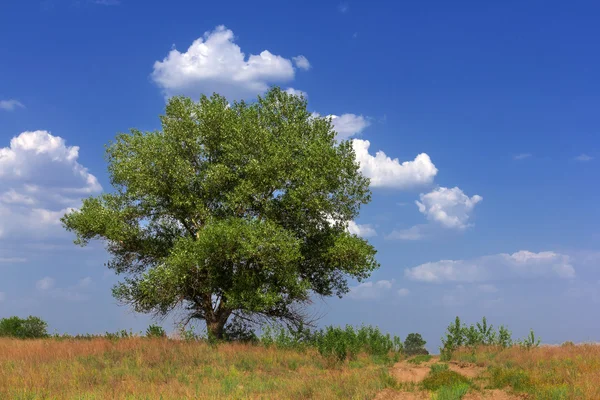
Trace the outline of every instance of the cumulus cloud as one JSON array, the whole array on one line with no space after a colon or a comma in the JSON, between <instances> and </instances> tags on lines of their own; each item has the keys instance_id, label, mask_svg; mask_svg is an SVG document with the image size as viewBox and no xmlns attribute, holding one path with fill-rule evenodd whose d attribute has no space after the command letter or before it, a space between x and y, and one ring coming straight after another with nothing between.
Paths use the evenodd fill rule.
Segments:
<instances>
[{"instance_id":1,"label":"cumulus cloud","mask_svg":"<svg viewBox=\"0 0 600 400\"><path fill-rule=\"evenodd\" d=\"M336 115L328 115L327 117L331 118L332 125L337 134L337 140L345 140L351 137L359 134L366 128L370 125L369 121L361 115L357 115L349 113L338 116Z\"/></svg>"},{"instance_id":2,"label":"cumulus cloud","mask_svg":"<svg viewBox=\"0 0 600 400\"><path fill-rule=\"evenodd\" d=\"M27 235L42 236L49 233L48 227L59 226L59 218L70 210L78 206L83 196L100 192L102 188L95 176L78 162L79 150L78 146L67 146L65 140L46 131L24 132L12 139L8 147L0 148L0 238L6 237L8 233L12 235Z\"/></svg>"},{"instance_id":3,"label":"cumulus cloud","mask_svg":"<svg viewBox=\"0 0 600 400\"><path fill-rule=\"evenodd\" d=\"M382 151L378 151L374 156L369 153L370 142L366 140L354 139L353 145L360 168L361 172L366 176L370 178L372 187L385 187L401 189L406 189L424 185L431 184L438 171L428 155L425 153L418 154L413 161L406 161L401 163L397 158L393 159L389 157Z\"/></svg>"},{"instance_id":4,"label":"cumulus cloud","mask_svg":"<svg viewBox=\"0 0 600 400\"><path fill-rule=\"evenodd\" d=\"M590 156L586 154L582 154L576 157L575 158L576 161L585 162L593 160L593 157Z\"/></svg>"},{"instance_id":5,"label":"cumulus cloud","mask_svg":"<svg viewBox=\"0 0 600 400\"><path fill-rule=\"evenodd\" d=\"M405 297L409 295L410 294L410 290L406 288L401 288L397 290L397 294L402 297Z\"/></svg>"},{"instance_id":6,"label":"cumulus cloud","mask_svg":"<svg viewBox=\"0 0 600 400\"><path fill-rule=\"evenodd\" d=\"M257 55L252 54L247 57L235 42L234 35L232 31L223 26L218 26L211 32L206 32L203 37L196 39L184 53L173 48L163 60L155 62L151 76L154 82L162 89L166 96L179 95L187 95L193 97L198 97L202 94L210 95L215 91L231 100L238 99L248 99L266 91L271 84L288 82L294 79L296 71L291 60L265 50ZM297 56L294 60L298 68L306 69L311 65L304 56Z\"/></svg>"},{"instance_id":7,"label":"cumulus cloud","mask_svg":"<svg viewBox=\"0 0 600 400\"><path fill-rule=\"evenodd\" d=\"M575 277L575 270L568 255L548 251L536 253L524 250L511 254L497 254L470 260L444 260L422 264L405 270L405 276L410 279L418 281L433 283L462 282L485 282L519 278L560 278L567 279ZM490 290L491 286L484 288Z\"/></svg>"},{"instance_id":8,"label":"cumulus cloud","mask_svg":"<svg viewBox=\"0 0 600 400\"><path fill-rule=\"evenodd\" d=\"M469 197L462 192L458 187L450 188L441 187L434 190L429 193L420 195L420 201L415 202L420 212L424 214L429 220L441 224L443 227L462 230L470 226L468 221L475 205L483 200L482 196L476 195Z\"/></svg>"},{"instance_id":9,"label":"cumulus cloud","mask_svg":"<svg viewBox=\"0 0 600 400\"><path fill-rule=\"evenodd\" d=\"M348 297L359 300L372 299L376 299L381 297L391 289L393 285L394 281L384 280L379 281L375 282L372 281L364 282L356 286L350 288L350 292L348 293Z\"/></svg>"},{"instance_id":10,"label":"cumulus cloud","mask_svg":"<svg viewBox=\"0 0 600 400\"><path fill-rule=\"evenodd\" d=\"M18 108L22 108L26 107L19 101L14 99L11 99L7 100L0 100L0 110L11 111L13 111Z\"/></svg>"},{"instance_id":11,"label":"cumulus cloud","mask_svg":"<svg viewBox=\"0 0 600 400\"><path fill-rule=\"evenodd\" d=\"M350 233L364 238L376 236L377 234L374 228L369 224L358 224L351 220L348 224L347 231Z\"/></svg>"},{"instance_id":12,"label":"cumulus cloud","mask_svg":"<svg viewBox=\"0 0 600 400\"><path fill-rule=\"evenodd\" d=\"M302 55L298 55L300 56L294 57L292 59L296 67L304 70L308 70L312 67L310 63L306 57Z\"/></svg>"}]
</instances>

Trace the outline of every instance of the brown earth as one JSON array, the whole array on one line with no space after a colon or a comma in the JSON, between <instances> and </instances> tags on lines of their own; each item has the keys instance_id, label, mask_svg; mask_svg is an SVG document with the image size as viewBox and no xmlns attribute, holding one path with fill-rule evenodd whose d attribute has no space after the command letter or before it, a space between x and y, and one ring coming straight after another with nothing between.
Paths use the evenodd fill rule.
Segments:
<instances>
[{"instance_id":1,"label":"brown earth","mask_svg":"<svg viewBox=\"0 0 600 400\"><path fill-rule=\"evenodd\" d=\"M415 385L422 381L429 373L431 365L439 361L437 357L433 357L430 361L422 363L418 365L404 361L398 363L393 366L391 372L392 376L402 385ZM390 389L386 389L376 396L375 400L413 400L430 399L430 392L417 390L411 391L399 391ZM502 390L496 390L470 391L462 400L475 400L479 399L494 400L519 400L521 397L510 394ZM480 377L486 369L475 364L451 362L448 363L449 369L462 375L470 379L474 379Z\"/></svg>"}]
</instances>

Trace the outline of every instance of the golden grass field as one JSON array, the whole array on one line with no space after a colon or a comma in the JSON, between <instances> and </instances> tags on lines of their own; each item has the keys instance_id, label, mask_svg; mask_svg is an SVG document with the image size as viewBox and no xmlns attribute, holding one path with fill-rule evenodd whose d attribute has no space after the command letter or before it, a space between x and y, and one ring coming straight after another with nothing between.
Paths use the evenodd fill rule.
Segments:
<instances>
[{"instance_id":1,"label":"golden grass field","mask_svg":"<svg viewBox=\"0 0 600 400\"><path fill-rule=\"evenodd\" d=\"M395 380L393 365L364 355L353 361L338 363L325 359L313 350L300 351L241 344L222 344L213 347L203 342L139 338L113 340L98 338L87 340L65 339L22 340L0 339L0 399L290 399L372 399L383 393L392 394L393 398L402 399L403 385ZM475 350L463 349L455 352L451 363L462 363L478 366L482 374L472 379L474 388L487 388L486 393L501 393L497 389L516 398L545 399L600 399L600 345L582 345L544 346L527 350L517 346L507 349L484 347ZM476 398L481 389L472 389L466 399ZM428 397L417 385L412 388Z\"/></svg>"},{"instance_id":2,"label":"golden grass field","mask_svg":"<svg viewBox=\"0 0 600 400\"><path fill-rule=\"evenodd\" d=\"M330 363L311 350L304 352L239 344L222 344L216 347L200 342L190 342L162 339L135 338L112 340L99 338L90 340L28 340L0 339L0 399L227 399L371 399L381 390L393 384L385 364L377 364L367 357L360 357L355 361L340 364Z\"/></svg>"}]
</instances>

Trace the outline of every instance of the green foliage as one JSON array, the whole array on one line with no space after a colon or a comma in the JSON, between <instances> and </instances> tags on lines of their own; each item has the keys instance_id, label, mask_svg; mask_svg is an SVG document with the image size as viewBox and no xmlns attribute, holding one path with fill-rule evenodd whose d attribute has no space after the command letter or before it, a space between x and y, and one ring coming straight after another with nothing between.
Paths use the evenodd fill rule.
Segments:
<instances>
[{"instance_id":1,"label":"green foliage","mask_svg":"<svg viewBox=\"0 0 600 400\"><path fill-rule=\"evenodd\" d=\"M426 342L419 333L409 333L407 337L404 342L404 353L407 355L418 355L420 354L425 355L429 354L425 347Z\"/></svg>"},{"instance_id":2,"label":"green foliage","mask_svg":"<svg viewBox=\"0 0 600 400\"><path fill-rule=\"evenodd\" d=\"M527 373L523 370L500 367L490 368L490 384L492 388L497 388L501 389L509 386L518 391L527 391L531 389L532 383Z\"/></svg>"},{"instance_id":3,"label":"green foliage","mask_svg":"<svg viewBox=\"0 0 600 400\"><path fill-rule=\"evenodd\" d=\"M463 397L468 391L470 387L467 383L460 383L450 386L444 386L440 388L437 392L432 395L432 400L459 400L463 398Z\"/></svg>"},{"instance_id":4,"label":"green foliage","mask_svg":"<svg viewBox=\"0 0 600 400\"><path fill-rule=\"evenodd\" d=\"M486 317L483 317L482 321L469 326L461 322L460 318L457 316L454 322L447 327L446 334L441 340L443 345L440 349L440 357L442 361L446 361L450 360L454 351L460 347L467 346L474 351L477 346L500 346L506 348L511 346L513 342L511 333L505 326L500 326L496 332L492 325L488 325Z\"/></svg>"},{"instance_id":5,"label":"green foliage","mask_svg":"<svg viewBox=\"0 0 600 400\"><path fill-rule=\"evenodd\" d=\"M432 356L430 355L418 355L408 360L407 362L412 363L418 365L424 362L427 362L431 360Z\"/></svg>"},{"instance_id":6,"label":"green foliage","mask_svg":"<svg viewBox=\"0 0 600 400\"><path fill-rule=\"evenodd\" d=\"M113 333L109 332L105 332L103 336L104 338L112 340L122 339L131 338L136 336L132 331L128 331L124 329Z\"/></svg>"},{"instance_id":7,"label":"green foliage","mask_svg":"<svg viewBox=\"0 0 600 400\"><path fill-rule=\"evenodd\" d=\"M541 339L538 337L536 337L534 332L531 328L529 335L523 339L517 342L520 346L526 349L530 349L534 347L538 347L541 343Z\"/></svg>"},{"instance_id":8,"label":"green foliage","mask_svg":"<svg viewBox=\"0 0 600 400\"><path fill-rule=\"evenodd\" d=\"M240 318L235 318L227 324L224 328L224 340L229 341L234 341L246 343L254 343L258 341L258 338L254 331L250 325Z\"/></svg>"},{"instance_id":9,"label":"green foliage","mask_svg":"<svg viewBox=\"0 0 600 400\"><path fill-rule=\"evenodd\" d=\"M360 352L385 359L391 354L399 354L402 350L402 342L397 336L392 337L388 334L383 334L377 327L363 326L356 328L348 325L344 328L329 326L323 329L312 332L308 329L301 327L297 329L288 329L280 326L276 327L266 326L263 330L260 341L265 346L276 346L280 348L287 348L301 350L311 347L315 347L323 357L333 359L340 362L347 359L354 360Z\"/></svg>"},{"instance_id":10,"label":"green foliage","mask_svg":"<svg viewBox=\"0 0 600 400\"><path fill-rule=\"evenodd\" d=\"M362 175L350 140L337 143L330 119L315 117L308 111L306 101L275 88L253 103L237 102L231 104L222 96L202 97L198 103L183 97L170 98L161 121L163 130L145 133L136 130L118 135L107 147L106 156L110 178L114 191L85 199L81 208L64 216L61 221L66 229L76 234L76 243L85 246L90 240L103 239L111 256L108 267L125 276L112 292L114 296L137 311L165 315L177 309L185 312L185 319L205 320L212 336L223 338L225 324L231 315L243 313L257 323L267 319L297 324L304 319L302 307L308 303L311 295L341 296L348 292L347 278L364 279L379 266L375 259L375 250L366 240L347 232L347 224L358 216L361 205L370 202L369 180Z\"/></svg>"},{"instance_id":11,"label":"green foliage","mask_svg":"<svg viewBox=\"0 0 600 400\"><path fill-rule=\"evenodd\" d=\"M441 372L449 369L448 364L442 363L437 363L430 366L432 375L433 374Z\"/></svg>"},{"instance_id":12,"label":"green foliage","mask_svg":"<svg viewBox=\"0 0 600 400\"><path fill-rule=\"evenodd\" d=\"M458 385L465 385L470 386L471 383L469 379L462 375L453 371L447 369L445 370L441 370L434 372L433 371L422 381L421 385L425 390L436 391L444 387L452 387Z\"/></svg>"},{"instance_id":13,"label":"green foliage","mask_svg":"<svg viewBox=\"0 0 600 400\"><path fill-rule=\"evenodd\" d=\"M16 316L0 319L0 337L11 337L21 339L35 339L48 337L47 328L47 323L38 317L33 316L23 319Z\"/></svg>"},{"instance_id":14,"label":"green foliage","mask_svg":"<svg viewBox=\"0 0 600 400\"><path fill-rule=\"evenodd\" d=\"M147 328L146 333L146 337L153 338L164 338L167 336L165 331L161 326L155 325L151 325Z\"/></svg>"}]
</instances>

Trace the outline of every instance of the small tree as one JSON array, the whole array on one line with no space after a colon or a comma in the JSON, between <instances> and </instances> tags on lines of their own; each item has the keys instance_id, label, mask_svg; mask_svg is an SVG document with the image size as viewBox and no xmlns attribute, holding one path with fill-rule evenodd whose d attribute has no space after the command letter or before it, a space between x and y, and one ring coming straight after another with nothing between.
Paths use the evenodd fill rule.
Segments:
<instances>
[{"instance_id":1,"label":"small tree","mask_svg":"<svg viewBox=\"0 0 600 400\"><path fill-rule=\"evenodd\" d=\"M163 130L145 133L135 130L118 136L107 148L108 169L115 192L85 199L81 208L66 215L62 220L66 229L76 234L76 243L83 245L94 239L103 240L112 257L107 266L125 277L113 290L114 297L138 311L164 316L176 310L182 311L184 326L192 319L204 320L210 337L223 339L225 323L232 315L254 323L273 318L295 325L307 320L303 308L312 296L341 296L348 292L347 278L365 279L377 266L374 249L366 240L347 232L348 223L358 216L360 206L370 201L369 180L361 174L351 143L347 140L337 143L330 119L313 116L307 109L305 100L275 88L254 103L238 102L231 104L222 96L202 97L198 103L183 97L171 98L161 119Z\"/></svg>"},{"instance_id":2,"label":"small tree","mask_svg":"<svg viewBox=\"0 0 600 400\"><path fill-rule=\"evenodd\" d=\"M0 337L12 337L22 339L29 339L44 338L48 336L47 329L47 323L38 317L32 316L24 319L14 316L12 317L0 319Z\"/></svg>"},{"instance_id":3,"label":"small tree","mask_svg":"<svg viewBox=\"0 0 600 400\"><path fill-rule=\"evenodd\" d=\"M422 354L425 355L429 354L425 348L426 342L419 333L410 333L407 337L404 342L404 353L407 355L418 355Z\"/></svg>"}]
</instances>

